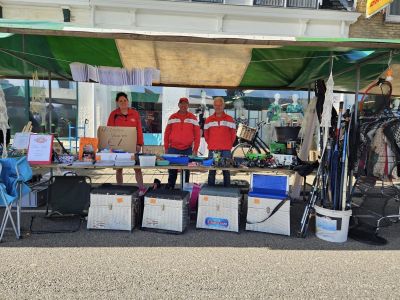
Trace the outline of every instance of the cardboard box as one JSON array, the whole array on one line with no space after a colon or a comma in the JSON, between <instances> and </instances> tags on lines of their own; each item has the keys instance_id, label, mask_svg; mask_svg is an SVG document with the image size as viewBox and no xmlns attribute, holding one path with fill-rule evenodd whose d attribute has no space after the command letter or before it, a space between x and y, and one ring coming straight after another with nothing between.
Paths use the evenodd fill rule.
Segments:
<instances>
[{"instance_id":1,"label":"cardboard box","mask_svg":"<svg viewBox=\"0 0 400 300\"><path fill-rule=\"evenodd\" d=\"M286 201L273 216L265 220L272 212L277 205L284 200L267 198L248 196L248 204L247 217L246 230L278 234L286 235L290 236L290 201Z\"/></svg>"},{"instance_id":2,"label":"cardboard box","mask_svg":"<svg viewBox=\"0 0 400 300\"><path fill-rule=\"evenodd\" d=\"M163 146L145 145L142 148L142 152L148 154L153 154L157 156L160 156L164 154L164 148Z\"/></svg>"},{"instance_id":3,"label":"cardboard box","mask_svg":"<svg viewBox=\"0 0 400 300\"><path fill-rule=\"evenodd\" d=\"M136 153L137 135L136 128L132 127L122 127L102 126L98 126L97 137L99 141L99 149L106 149L104 148L113 149L119 149L125 151L129 153Z\"/></svg>"}]
</instances>

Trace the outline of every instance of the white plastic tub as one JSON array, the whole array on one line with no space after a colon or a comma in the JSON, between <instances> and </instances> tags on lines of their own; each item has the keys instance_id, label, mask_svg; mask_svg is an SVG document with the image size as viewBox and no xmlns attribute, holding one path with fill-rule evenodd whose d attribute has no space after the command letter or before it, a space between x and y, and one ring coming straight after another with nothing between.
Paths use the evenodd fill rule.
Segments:
<instances>
[{"instance_id":1,"label":"white plastic tub","mask_svg":"<svg viewBox=\"0 0 400 300\"><path fill-rule=\"evenodd\" d=\"M156 158L156 156L154 155L141 155L140 154L139 159L140 166L145 166L143 167L149 166L147 167L154 166L155 166Z\"/></svg>"},{"instance_id":2,"label":"white plastic tub","mask_svg":"<svg viewBox=\"0 0 400 300\"><path fill-rule=\"evenodd\" d=\"M320 239L332 242L342 243L347 241L348 232L350 217L352 214L352 210L340 211L342 210L332 210L326 209L315 205L316 217L316 236Z\"/></svg>"}]
</instances>

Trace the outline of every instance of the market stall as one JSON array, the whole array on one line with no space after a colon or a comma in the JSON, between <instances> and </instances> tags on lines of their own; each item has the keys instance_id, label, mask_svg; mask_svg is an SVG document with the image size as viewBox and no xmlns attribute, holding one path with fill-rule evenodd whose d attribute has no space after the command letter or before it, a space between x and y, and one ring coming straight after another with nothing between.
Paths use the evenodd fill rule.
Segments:
<instances>
[{"instance_id":1,"label":"market stall","mask_svg":"<svg viewBox=\"0 0 400 300\"><path fill-rule=\"evenodd\" d=\"M0 31L5 33L0 37L0 73L7 77L30 78L33 71L38 71L40 78L73 80L70 64L78 62L90 68L96 66L95 70L108 70L117 74L140 68L151 68L159 70L159 76L151 84L166 86L228 87L275 89L309 89L311 84L318 80L327 79L330 74L334 81L330 91L354 92L357 100L359 91L365 89L369 83L377 78L389 67L398 63L400 59L398 51L400 44L399 40L301 38L281 37L271 37L212 34L175 35L171 34L131 32L114 32L89 28L67 27L63 24L36 22L29 23L6 20L0 20ZM350 202L348 192L352 186L352 173L347 171L340 176L342 181L338 193L345 196L345 203ZM210 167L186 166L173 167L171 168L209 171ZM84 77L82 81L106 82L102 76ZM302 113L294 98L290 113ZM259 171L251 168L234 168L239 172ZM321 151L324 158L327 142L324 136ZM358 121L358 106L354 105L353 118ZM271 121L277 121L275 114L277 110L271 107ZM64 166L66 168L87 168L88 165ZM400 94L395 85L393 94ZM349 207L345 204L339 208L345 210ZM219 170L231 170L220 166ZM345 139L343 149L348 146ZM308 212L305 220L310 218ZM275 100L279 103L278 95ZM338 128L342 124L338 121ZM267 156L260 159L267 160Z\"/></svg>"}]
</instances>

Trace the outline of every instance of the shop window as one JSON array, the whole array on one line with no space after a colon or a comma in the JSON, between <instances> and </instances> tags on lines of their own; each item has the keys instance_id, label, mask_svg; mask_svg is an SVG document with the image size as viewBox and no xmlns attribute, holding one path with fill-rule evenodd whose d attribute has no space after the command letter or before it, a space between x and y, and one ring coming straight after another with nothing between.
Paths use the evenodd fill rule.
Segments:
<instances>
[{"instance_id":1,"label":"shop window","mask_svg":"<svg viewBox=\"0 0 400 300\"><path fill-rule=\"evenodd\" d=\"M48 81L44 80L35 81L29 80L30 90L29 120L32 122L32 131L37 133L44 132L50 132L55 133L60 137L69 137L69 125L75 127L77 122L78 102L76 92L76 84L63 81L52 81L52 101L49 105L48 92ZM71 129L71 135L75 136L75 129Z\"/></svg>"},{"instance_id":2,"label":"shop window","mask_svg":"<svg viewBox=\"0 0 400 300\"><path fill-rule=\"evenodd\" d=\"M131 95L132 102L132 106L138 111L141 117L141 121L143 130L143 133L149 133L162 134L162 105L159 101L159 94L148 94L144 93L132 92Z\"/></svg>"},{"instance_id":3,"label":"shop window","mask_svg":"<svg viewBox=\"0 0 400 300\"><path fill-rule=\"evenodd\" d=\"M400 1L395 1L388 7L386 17L386 21L391 22L400 22Z\"/></svg>"},{"instance_id":4,"label":"shop window","mask_svg":"<svg viewBox=\"0 0 400 300\"><path fill-rule=\"evenodd\" d=\"M13 136L16 132L20 132L23 128L29 121L29 99L26 97L25 80L5 79L0 81L0 85L5 95L7 110L9 118L9 122L11 133Z\"/></svg>"}]
</instances>

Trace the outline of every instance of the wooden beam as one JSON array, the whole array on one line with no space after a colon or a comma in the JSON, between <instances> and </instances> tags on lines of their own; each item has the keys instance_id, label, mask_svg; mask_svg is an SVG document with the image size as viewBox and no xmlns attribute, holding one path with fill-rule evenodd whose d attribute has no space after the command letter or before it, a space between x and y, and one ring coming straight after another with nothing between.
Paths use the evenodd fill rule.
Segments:
<instances>
[{"instance_id":1,"label":"wooden beam","mask_svg":"<svg viewBox=\"0 0 400 300\"><path fill-rule=\"evenodd\" d=\"M328 48L337 47L345 47L357 49L369 49L373 48L378 49L400 49L400 43L370 42L365 42L352 40L340 42L312 41L278 40L251 39L247 38L223 37L219 38L215 37L208 37L173 35L166 35L162 34L158 35L150 35L134 33L110 32L97 32L66 30L36 29L0 27L0 32L7 33L36 35L57 36L87 37L94 38L127 39L153 41L192 43L226 44L239 45L251 45L255 47L260 46L292 46L315 47L324 47Z\"/></svg>"}]
</instances>

